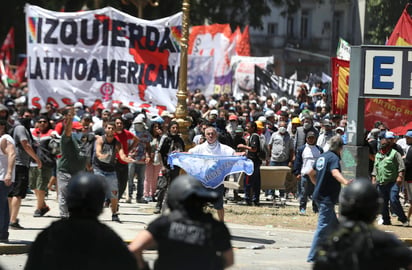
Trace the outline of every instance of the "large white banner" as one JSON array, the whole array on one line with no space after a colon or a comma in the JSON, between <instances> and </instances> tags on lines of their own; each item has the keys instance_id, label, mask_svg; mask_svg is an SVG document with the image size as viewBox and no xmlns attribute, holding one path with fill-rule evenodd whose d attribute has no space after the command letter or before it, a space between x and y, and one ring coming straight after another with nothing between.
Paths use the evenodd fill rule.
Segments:
<instances>
[{"instance_id":1,"label":"large white banner","mask_svg":"<svg viewBox=\"0 0 412 270\"><path fill-rule=\"evenodd\" d=\"M26 5L26 12L29 98L32 106L41 107L48 102L54 103L60 107L73 102L79 101L88 106L96 106L101 102L107 107L114 103L122 103L134 108L143 107L153 111L168 110L174 112L177 101L176 94L178 86L178 78L180 62L181 13L162 19L151 21L136 18L109 7L92 11L70 12L66 13L49 11L32 5Z\"/></svg>"},{"instance_id":2,"label":"large white banner","mask_svg":"<svg viewBox=\"0 0 412 270\"><path fill-rule=\"evenodd\" d=\"M243 94L247 94L254 89L255 65L256 65L262 69L266 69L269 64L273 64L274 56L264 57L260 57L238 56L232 56L230 65L233 73L232 87L233 95L237 98L241 98Z\"/></svg>"}]
</instances>

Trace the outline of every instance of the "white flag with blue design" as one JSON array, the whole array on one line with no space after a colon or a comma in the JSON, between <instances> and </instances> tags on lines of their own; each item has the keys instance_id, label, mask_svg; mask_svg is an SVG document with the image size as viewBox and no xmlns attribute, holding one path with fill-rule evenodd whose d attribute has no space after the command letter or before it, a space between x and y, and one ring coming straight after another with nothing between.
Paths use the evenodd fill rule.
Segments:
<instances>
[{"instance_id":1,"label":"white flag with blue design","mask_svg":"<svg viewBox=\"0 0 412 270\"><path fill-rule=\"evenodd\" d=\"M173 166L178 166L184 170L190 175L197 179L206 187L214 189L221 185L227 175L244 172L248 175L252 174L254 170L254 166L252 161L243 156L221 156L205 155L182 153L171 153L168 158L168 163L173 169Z\"/></svg>"}]
</instances>

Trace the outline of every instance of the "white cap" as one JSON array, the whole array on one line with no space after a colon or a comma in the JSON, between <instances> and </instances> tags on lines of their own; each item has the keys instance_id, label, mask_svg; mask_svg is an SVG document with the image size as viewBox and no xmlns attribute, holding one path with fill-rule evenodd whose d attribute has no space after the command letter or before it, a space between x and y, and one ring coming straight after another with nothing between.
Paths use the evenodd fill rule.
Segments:
<instances>
[{"instance_id":1,"label":"white cap","mask_svg":"<svg viewBox=\"0 0 412 270\"><path fill-rule=\"evenodd\" d=\"M270 117L274 117L275 115L274 111L272 110L268 110L265 112L265 116L266 118Z\"/></svg>"},{"instance_id":2,"label":"white cap","mask_svg":"<svg viewBox=\"0 0 412 270\"><path fill-rule=\"evenodd\" d=\"M289 105L293 106L295 102L294 100L290 99L288 101L288 105Z\"/></svg>"},{"instance_id":3,"label":"white cap","mask_svg":"<svg viewBox=\"0 0 412 270\"><path fill-rule=\"evenodd\" d=\"M211 110L210 113L210 115L214 115L212 114L217 115L218 115L218 111L216 110Z\"/></svg>"},{"instance_id":4,"label":"white cap","mask_svg":"<svg viewBox=\"0 0 412 270\"><path fill-rule=\"evenodd\" d=\"M146 118L144 114L138 114L135 118L133 122L133 124L140 123L144 123L145 118Z\"/></svg>"},{"instance_id":5,"label":"white cap","mask_svg":"<svg viewBox=\"0 0 412 270\"><path fill-rule=\"evenodd\" d=\"M282 106L281 109L281 111L288 111L289 108L286 106Z\"/></svg>"},{"instance_id":6,"label":"white cap","mask_svg":"<svg viewBox=\"0 0 412 270\"><path fill-rule=\"evenodd\" d=\"M77 102L74 104L74 108L78 108L82 109L83 108L83 104L81 102Z\"/></svg>"},{"instance_id":7,"label":"white cap","mask_svg":"<svg viewBox=\"0 0 412 270\"><path fill-rule=\"evenodd\" d=\"M215 107L218 103L219 102L213 99L211 99L208 104L209 107L211 108L215 108Z\"/></svg>"},{"instance_id":8,"label":"white cap","mask_svg":"<svg viewBox=\"0 0 412 270\"><path fill-rule=\"evenodd\" d=\"M260 116L257 121L259 121L263 123L266 123L266 117L264 116Z\"/></svg>"}]
</instances>

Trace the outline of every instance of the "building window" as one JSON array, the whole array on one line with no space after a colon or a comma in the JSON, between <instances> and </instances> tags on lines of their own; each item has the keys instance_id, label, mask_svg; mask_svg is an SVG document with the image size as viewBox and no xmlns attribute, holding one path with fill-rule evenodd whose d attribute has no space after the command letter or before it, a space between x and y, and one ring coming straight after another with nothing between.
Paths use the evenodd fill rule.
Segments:
<instances>
[{"instance_id":1,"label":"building window","mask_svg":"<svg viewBox=\"0 0 412 270\"><path fill-rule=\"evenodd\" d=\"M294 36L294 18L292 17L288 17L287 20L287 35L289 38L293 38Z\"/></svg>"},{"instance_id":2,"label":"building window","mask_svg":"<svg viewBox=\"0 0 412 270\"><path fill-rule=\"evenodd\" d=\"M278 24L276 23L268 23L267 28L267 34L270 35L278 35Z\"/></svg>"},{"instance_id":3,"label":"building window","mask_svg":"<svg viewBox=\"0 0 412 270\"><path fill-rule=\"evenodd\" d=\"M302 11L301 20L300 31L300 35L301 39L308 39L309 23L309 12L307 11Z\"/></svg>"}]
</instances>

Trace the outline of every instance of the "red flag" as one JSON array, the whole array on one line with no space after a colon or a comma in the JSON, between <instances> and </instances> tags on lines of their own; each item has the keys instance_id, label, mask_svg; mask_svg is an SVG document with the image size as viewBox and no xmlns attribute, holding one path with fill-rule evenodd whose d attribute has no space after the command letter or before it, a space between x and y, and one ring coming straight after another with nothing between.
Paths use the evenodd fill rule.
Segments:
<instances>
[{"instance_id":1,"label":"red flag","mask_svg":"<svg viewBox=\"0 0 412 270\"><path fill-rule=\"evenodd\" d=\"M14 40L14 27L11 27L6 37L0 50L0 59L2 59L6 58L6 61L10 62L11 56L11 54L10 50L15 47Z\"/></svg>"},{"instance_id":2,"label":"red flag","mask_svg":"<svg viewBox=\"0 0 412 270\"><path fill-rule=\"evenodd\" d=\"M26 73L27 62L27 58L26 57L17 69L14 75L15 75L16 83L19 85L24 81Z\"/></svg>"},{"instance_id":3,"label":"red flag","mask_svg":"<svg viewBox=\"0 0 412 270\"><path fill-rule=\"evenodd\" d=\"M389 39L386 44L386 45L407 46L412 46L412 20L410 16L407 11L407 7L411 4L407 4L392 33L389 38Z\"/></svg>"},{"instance_id":4,"label":"red flag","mask_svg":"<svg viewBox=\"0 0 412 270\"><path fill-rule=\"evenodd\" d=\"M250 41L249 26L247 25L244 30L241 36L239 41L238 41L236 49L237 55L244 56L250 56Z\"/></svg>"},{"instance_id":5,"label":"red flag","mask_svg":"<svg viewBox=\"0 0 412 270\"><path fill-rule=\"evenodd\" d=\"M332 110L334 114L347 114L348 100L347 102L348 97L349 85L349 79L350 61L343 60L336 58L332 58Z\"/></svg>"}]
</instances>

